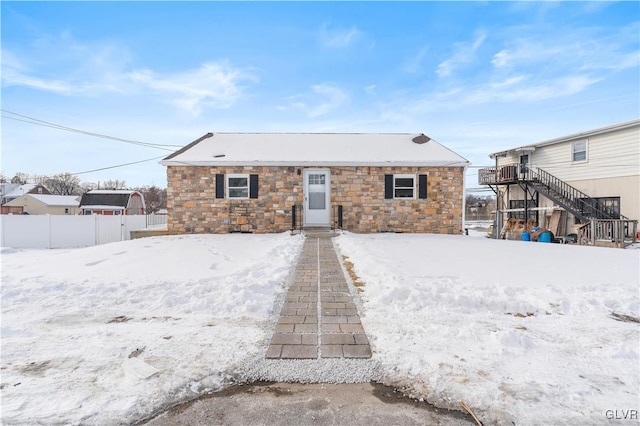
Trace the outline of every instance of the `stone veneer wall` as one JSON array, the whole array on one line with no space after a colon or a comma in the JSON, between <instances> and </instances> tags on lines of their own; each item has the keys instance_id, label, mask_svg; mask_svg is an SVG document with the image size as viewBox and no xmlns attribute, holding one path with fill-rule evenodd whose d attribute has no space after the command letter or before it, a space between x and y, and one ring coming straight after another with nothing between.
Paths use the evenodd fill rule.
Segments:
<instances>
[{"instance_id":1,"label":"stone veneer wall","mask_svg":"<svg viewBox=\"0 0 640 426\"><path fill-rule=\"evenodd\" d=\"M168 184L167 192L168 228L170 234L204 233L252 232L256 233L283 232L291 229L291 211L294 204L303 205L303 167L229 167L167 166ZM404 232L458 234L462 233L463 177L464 169L460 167L350 167L313 167L313 169L331 169L331 206L343 205L343 229L359 233L384 232ZM258 174L259 178L259 191L257 199L241 200L215 199L215 175L230 173ZM427 199L384 199L384 174L427 174Z\"/></svg>"}]
</instances>

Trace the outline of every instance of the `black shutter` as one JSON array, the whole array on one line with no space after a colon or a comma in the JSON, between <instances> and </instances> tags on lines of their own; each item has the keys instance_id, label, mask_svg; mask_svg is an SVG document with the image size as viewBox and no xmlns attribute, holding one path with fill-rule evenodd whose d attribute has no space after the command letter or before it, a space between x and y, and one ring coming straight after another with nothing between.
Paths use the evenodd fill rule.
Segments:
<instances>
[{"instance_id":1,"label":"black shutter","mask_svg":"<svg viewBox=\"0 0 640 426\"><path fill-rule=\"evenodd\" d=\"M419 199L426 199L427 197L427 175L419 175Z\"/></svg>"},{"instance_id":2,"label":"black shutter","mask_svg":"<svg viewBox=\"0 0 640 426\"><path fill-rule=\"evenodd\" d=\"M258 182L259 182L257 174L251 174L250 177L250 198L254 199L259 197L258 196Z\"/></svg>"},{"instance_id":3,"label":"black shutter","mask_svg":"<svg viewBox=\"0 0 640 426\"><path fill-rule=\"evenodd\" d=\"M393 199L393 175L391 174L385 174L385 199Z\"/></svg>"},{"instance_id":4,"label":"black shutter","mask_svg":"<svg viewBox=\"0 0 640 426\"><path fill-rule=\"evenodd\" d=\"M215 182L216 188L216 198L224 198L224 183L225 175L223 174L216 174Z\"/></svg>"}]
</instances>

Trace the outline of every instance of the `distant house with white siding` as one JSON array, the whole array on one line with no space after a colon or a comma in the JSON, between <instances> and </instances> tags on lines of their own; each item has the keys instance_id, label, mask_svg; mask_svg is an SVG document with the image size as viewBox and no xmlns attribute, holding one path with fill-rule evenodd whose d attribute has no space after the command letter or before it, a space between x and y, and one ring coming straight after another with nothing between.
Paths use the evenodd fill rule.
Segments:
<instances>
[{"instance_id":1,"label":"distant house with white siding","mask_svg":"<svg viewBox=\"0 0 640 426\"><path fill-rule=\"evenodd\" d=\"M0 203L4 205L13 200L26 194L52 194L44 185L38 184L29 184L7 183L2 183L0 186Z\"/></svg>"},{"instance_id":2,"label":"distant house with white siding","mask_svg":"<svg viewBox=\"0 0 640 426\"><path fill-rule=\"evenodd\" d=\"M479 184L492 186L497 195L497 210L500 223L504 223L507 219L516 217L534 221L541 226L549 226L554 209L565 211L558 229L561 234L576 234L585 229L583 225L589 222L619 220L640 220L640 119L630 121L519 147L512 148L490 154L495 163L495 167L479 170ZM627 225L626 233L631 232Z\"/></svg>"},{"instance_id":3,"label":"distant house with white siding","mask_svg":"<svg viewBox=\"0 0 640 426\"><path fill-rule=\"evenodd\" d=\"M32 215L52 214L55 215L74 215L78 213L79 200L80 196L51 195L47 194L33 194L27 193L7 203L6 206L13 207L22 207L24 213Z\"/></svg>"}]
</instances>

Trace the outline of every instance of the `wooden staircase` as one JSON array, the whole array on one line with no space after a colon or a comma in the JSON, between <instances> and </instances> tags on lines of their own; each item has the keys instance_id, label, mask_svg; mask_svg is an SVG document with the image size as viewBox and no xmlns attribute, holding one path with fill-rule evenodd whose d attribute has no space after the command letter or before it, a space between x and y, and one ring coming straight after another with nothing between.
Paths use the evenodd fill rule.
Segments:
<instances>
[{"instance_id":1,"label":"wooden staircase","mask_svg":"<svg viewBox=\"0 0 640 426\"><path fill-rule=\"evenodd\" d=\"M579 229L578 242L582 244L597 245L609 245L620 247L635 243L637 239L637 220L631 220L602 204L602 203L547 172L539 168L521 166L521 171L525 176L525 181L539 193L556 203L584 223Z\"/></svg>"}]
</instances>

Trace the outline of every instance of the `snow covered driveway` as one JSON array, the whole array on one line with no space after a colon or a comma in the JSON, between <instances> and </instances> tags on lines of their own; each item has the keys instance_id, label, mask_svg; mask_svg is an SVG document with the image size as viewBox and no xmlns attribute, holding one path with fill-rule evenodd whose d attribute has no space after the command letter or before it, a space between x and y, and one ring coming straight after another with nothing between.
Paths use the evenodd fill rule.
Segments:
<instances>
[{"instance_id":1,"label":"snow covered driveway","mask_svg":"<svg viewBox=\"0 0 640 426\"><path fill-rule=\"evenodd\" d=\"M336 243L355 265L355 271L364 283L362 321L369 335L375 356L382 364L386 383L404 387L438 406L456 408L461 400L471 406L486 424L605 424L613 416L639 419L639 323L619 322L609 316L613 312L639 317L640 251L493 240L461 236L385 234L362 235L346 234L337 238Z\"/></svg>"},{"instance_id":2,"label":"snow covered driveway","mask_svg":"<svg viewBox=\"0 0 640 426\"><path fill-rule=\"evenodd\" d=\"M2 249L2 424L125 424L144 417L162 406L190 395L196 395L206 388L216 389L228 381L237 363L263 349L271 336L264 322L272 316L275 296L284 290L285 280L302 244L302 236L278 235L198 235L149 238L72 250L24 250ZM121 363L134 355L161 372L144 381L124 373Z\"/></svg>"}]
</instances>

